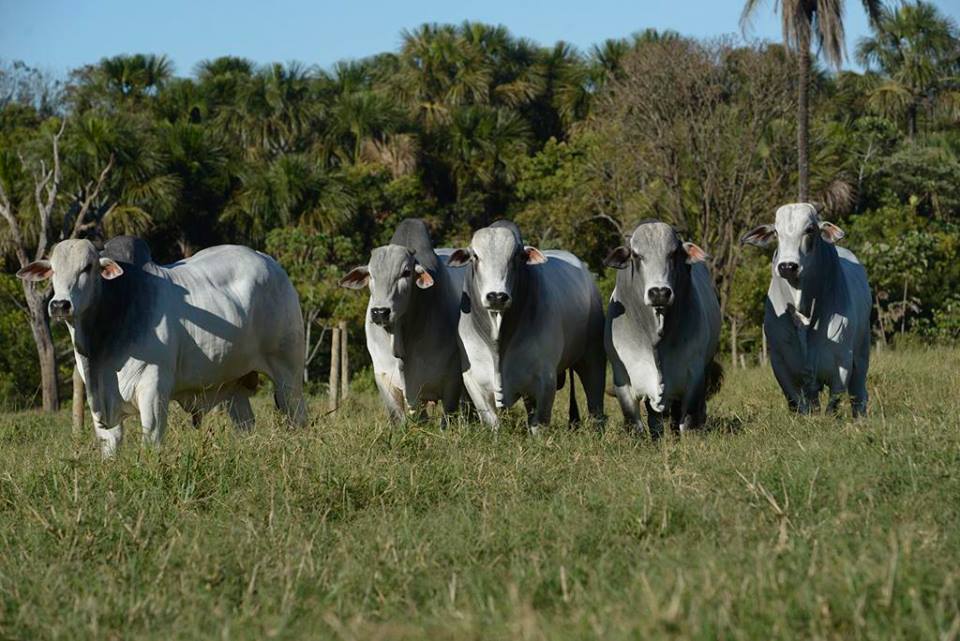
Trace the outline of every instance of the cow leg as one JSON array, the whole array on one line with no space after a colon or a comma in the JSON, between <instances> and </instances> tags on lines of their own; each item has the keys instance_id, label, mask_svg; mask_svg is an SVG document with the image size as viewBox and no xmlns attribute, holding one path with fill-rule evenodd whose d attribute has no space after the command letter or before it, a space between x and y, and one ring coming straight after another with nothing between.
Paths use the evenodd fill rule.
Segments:
<instances>
[{"instance_id":1,"label":"cow leg","mask_svg":"<svg viewBox=\"0 0 960 641\"><path fill-rule=\"evenodd\" d=\"M776 350L771 350L770 355L770 361L776 379L788 403L790 410L799 413L805 413L807 408L802 392L795 383L795 378L791 370L787 367L787 363L780 353Z\"/></svg>"},{"instance_id":2,"label":"cow leg","mask_svg":"<svg viewBox=\"0 0 960 641\"><path fill-rule=\"evenodd\" d=\"M848 387L851 399L851 408L853 417L856 418L866 415L867 410L868 394L866 382L866 378L869 360L869 334L864 346L854 355L853 364Z\"/></svg>"},{"instance_id":3,"label":"cow leg","mask_svg":"<svg viewBox=\"0 0 960 641\"><path fill-rule=\"evenodd\" d=\"M841 401L846 397L850 379L850 375L852 367L852 356L846 362L839 365L834 373L830 382L829 391L830 395L826 411L839 419L839 406Z\"/></svg>"},{"instance_id":4,"label":"cow leg","mask_svg":"<svg viewBox=\"0 0 960 641\"><path fill-rule=\"evenodd\" d=\"M704 426L706 422L706 399L707 393L706 388L707 386L706 375L699 381L690 387L687 391L681 404L681 408L680 413L682 417L680 424L680 431L681 433L689 429L696 429Z\"/></svg>"},{"instance_id":5,"label":"cow leg","mask_svg":"<svg viewBox=\"0 0 960 641\"><path fill-rule=\"evenodd\" d=\"M498 429L499 425L499 420L493 395L492 390L488 390L471 376L465 374L463 380L469 396L477 410L480 418L483 423L493 429Z\"/></svg>"},{"instance_id":6,"label":"cow leg","mask_svg":"<svg viewBox=\"0 0 960 641\"><path fill-rule=\"evenodd\" d=\"M645 405L647 412L647 419L651 438L658 439L663 435L663 418L661 413L654 410L649 401L645 400Z\"/></svg>"},{"instance_id":7,"label":"cow leg","mask_svg":"<svg viewBox=\"0 0 960 641\"><path fill-rule=\"evenodd\" d=\"M167 424L169 396L155 385L145 385L143 389L138 395L138 404L140 415L143 439L143 444L155 446L159 445L162 440Z\"/></svg>"},{"instance_id":8,"label":"cow leg","mask_svg":"<svg viewBox=\"0 0 960 641\"><path fill-rule=\"evenodd\" d=\"M579 377L585 393L588 411L591 417L598 421L598 427L602 429L604 421L604 401L606 374L606 357L603 351L593 350L576 365L574 369Z\"/></svg>"},{"instance_id":9,"label":"cow leg","mask_svg":"<svg viewBox=\"0 0 960 641\"><path fill-rule=\"evenodd\" d=\"M644 427L640 413L640 404L629 385L625 385L615 387L615 393L620 405L625 421L625 429L632 429L638 436L643 433Z\"/></svg>"},{"instance_id":10,"label":"cow leg","mask_svg":"<svg viewBox=\"0 0 960 641\"><path fill-rule=\"evenodd\" d=\"M99 424L95 420L95 433L101 448L101 454L103 459L108 459L114 456L122 441L123 431L123 421L121 420L119 424L111 429Z\"/></svg>"},{"instance_id":11,"label":"cow leg","mask_svg":"<svg viewBox=\"0 0 960 641\"><path fill-rule=\"evenodd\" d=\"M670 411L671 429L675 432L683 432L685 427L684 422L685 416L684 407L680 401L676 401L670 404Z\"/></svg>"},{"instance_id":12,"label":"cow leg","mask_svg":"<svg viewBox=\"0 0 960 641\"><path fill-rule=\"evenodd\" d=\"M227 401L227 407L228 413L236 429L243 431L249 431L255 426L255 417L249 399L246 395L238 393L234 395L231 399Z\"/></svg>"},{"instance_id":13,"label":"cow leg","mask_svg":"<svg viewBox=\"0 0 960 641\"><path fill-rule=\"evenodd\" d=\"M535 400L535 408L532 420L528 417L528 426L531 434L536 435L539 431L539 425L549 425L552 418L552 413L556 392L556 378L550 375L541 377L539 388L539 393Z\"/></svg>"},{"instance_id":14,"label":"cow leg","mask_svg":"<svg viewBox=\"0 0 960 641\"><path fill-rule=\"evenodd\" d=\"M303 397L302 360L297 364L291 359L280 358L271 360L268 364L269 372L267 372L274 385L274 398L277 409L285 415L291 424L297 427L302 427L306 422L306 405Z\"/></svg>"},{"instance_id":15,"label":"cow leg","mask_svg":"<svg viewBox=\"0 0 960 641\"><path fill-rule=\"evenodd\" d=\"M443 392L442 404L443 408L443 416L441 419L441 425L444 430L448 427L451 417L459 415L462 387L461 379L458 377L454 380L448 382Z\"/></svg>"}]
</instances>

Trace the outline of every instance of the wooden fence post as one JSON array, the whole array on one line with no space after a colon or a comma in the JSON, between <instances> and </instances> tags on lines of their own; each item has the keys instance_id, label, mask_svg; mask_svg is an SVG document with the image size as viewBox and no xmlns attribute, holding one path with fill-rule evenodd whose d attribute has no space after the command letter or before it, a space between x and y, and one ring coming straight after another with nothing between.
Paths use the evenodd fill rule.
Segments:
<instances>
[{"instance_id":1,"label":"wooden fence post","mask_svg":"<svg viewBox=\"0 0 960 641\"><path fill-rule=\"evenodd\" d=\"M340 358L341 345L340 330L337 326L331 329L331 354L330 367L329 390L329 410L334 412L339 406L340 382Z\"/></svg>"},{"instance_id":2,"label":"wooden fence post","mask_svg":"<svg viewBox=\"0 0 960 641\"><path fill-rule=\"evenodd\" d=\"M765 329L761 326L762 341L761 362L764 366L767 364L768 352L767 339Z\"/></svg>"},{"instance_id":3,"label":"wooden fence post","mask_svg":"<svg viewBox=\"0 0 960 641\"><path fill-rule=\"evenodd\" d=\"M79 366L75 365L72 378L73 389L72 408L72 427L74 435L80 435L83 431L84 425L85 409L84 405L85 401L85 395L84 384L80 374Z\"/></svg>"},{"instance_id":4,"label":"wooden fence post","mask_svg":"<svg viewBox=\"0 0 960 641\"><path fill-rule=\"evenodd\" d=\"M338 326L340 337L340 383L341 387L340 394L341 400L346 399L349 389L349 366L348 343L348 333L346 321L339 321Z\"/></svg>"},{"instance_id":5,"label":"wooden fence post","mask_svg":"<svg viewBox=\"0 0 960 641\"><path fill-rule=\"evenodd\" d=\"M730 330L731 364L733 369L737 369L738 363L737 343L738 341L738 324L736 318L731 318Z\"/></svg>"}]
</instances>

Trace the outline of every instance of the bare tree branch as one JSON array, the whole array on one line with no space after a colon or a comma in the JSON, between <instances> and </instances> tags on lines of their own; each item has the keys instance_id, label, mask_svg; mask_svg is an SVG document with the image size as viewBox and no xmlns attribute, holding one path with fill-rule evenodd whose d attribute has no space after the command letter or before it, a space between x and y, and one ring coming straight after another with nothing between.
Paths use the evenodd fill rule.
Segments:
<instances>
[{"instance_id":1,"label":"bare tree branch","mask_svg":"<svg viewBox=\"0 0 960 641\"><path fill-rule=\"evenodd\" d=\"M66 118L64 118L58 131L52 138L53 167L48 171L44 162L41 159L39 172L35 174L35 196L40 224L40 231L34 260L42 259L47 250L49 239L49 229L61 181L61 170L59 144L61 138L65 130ZM43 194L46 189L46 198L44 203Z\"/></svg>"},{"instance_id":2,"label":"bare tree branch","mask_svg":"<svg viewBox=\"0 0 960 641\"><path fill-rule=\"evenodd\" d=\"M112 168L114 160L114 156L112 154L101 172L95 184L92 181L86 185L84 192L85 196L81 203L79 210L75 219L73 229L70 238L77 238L82 231L96 226L97 220L87 226L83 222L92 204L96 201L108 175Z\"/></svg>"}]
</instances>

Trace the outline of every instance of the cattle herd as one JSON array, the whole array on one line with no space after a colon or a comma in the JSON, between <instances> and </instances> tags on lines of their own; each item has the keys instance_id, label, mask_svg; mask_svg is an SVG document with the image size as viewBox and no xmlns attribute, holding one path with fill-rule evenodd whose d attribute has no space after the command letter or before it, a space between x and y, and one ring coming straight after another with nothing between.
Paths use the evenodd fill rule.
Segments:
<instances>
[{"instance_id":1,"label":"cattle herd","mask_svg":"<svg viewBox=\"0 0 960 641\"><path fill-rule=\"evenodd\" d=\"M377 386L392 421L421 416L430 401L443 405L444 418L470 405L486 425L497 427L500 411L523 399L531 433L550 421L556 392L570 379L570 423L581 420L573 388L575 374L584 388L588 413L602 425L607 361L612 367L614 389L627 425L642 431L641 402L651 435L661 435L665 415L679 432L705 424L707 399L719 386L723 371L714 360L721 329L720 309L703 248L682 239L674 228L657 220L640 222L626 244L611 249L604 265L616 269L616 284L605 312L590 269L570 252L526 246L517 225L503 220L475 232L468 248L434 249L424 222L411 218L399 224L389 244L373 250L368 264L351 269L339 282L346 288L371 290L364 328ZM305 335L297 293L282 268L270 257L243 246L218 246L168 266L156 265L142 239L119 236L98 251L88 240L67 240L56 245L49 260L36 261L17 272L22 279L54 281L49 315L67 323L103 455L113 455L121 440L124 418L138 415L146 443L159 443L165 431L169 401L176 401L199 423L207 411L222 403L238 428L250 428L254 419L249 400L262 372L273 381L276 406L297 426L306 420L302 386ZM854 417L866 412L871 298L865 271L852 253L834 245L844 234L836 225L821 220L812 204L791 204L778 208L775 222L747 232L741 242L763 247L777 241L764 319L774 373L791 409L803 413L816 411L825 385L831 412L849 395Z\"/></svg>"}]
</instances>

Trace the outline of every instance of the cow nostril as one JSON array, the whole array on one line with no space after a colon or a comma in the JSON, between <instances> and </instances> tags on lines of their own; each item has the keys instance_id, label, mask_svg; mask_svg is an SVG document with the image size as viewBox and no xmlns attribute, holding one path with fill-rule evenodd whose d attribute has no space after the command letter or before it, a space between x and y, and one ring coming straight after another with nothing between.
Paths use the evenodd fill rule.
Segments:
<instances>
[{"instance_id":1,"label":"cow nostril","mask_svg":"<svg viewBox=\"0 0 960 641\"><path fill-rule=\"evenodd\" d=\"M503 304L509 301L509 295L505 292L488 292L486 296L487 301L494 304Z\"/></svg>"},{"instance_id":2,"label":"cow nostril","mask_svg":"<svg viewBox=\"0 0 960 641\"><path fill-rule=\"evenodd\" d=\"M382 308L375 308L371 309L371 319L375 322L385 322L389 320L390 314L390 309L381 307Z\"/></svg>"}]
</instances>

